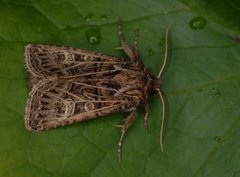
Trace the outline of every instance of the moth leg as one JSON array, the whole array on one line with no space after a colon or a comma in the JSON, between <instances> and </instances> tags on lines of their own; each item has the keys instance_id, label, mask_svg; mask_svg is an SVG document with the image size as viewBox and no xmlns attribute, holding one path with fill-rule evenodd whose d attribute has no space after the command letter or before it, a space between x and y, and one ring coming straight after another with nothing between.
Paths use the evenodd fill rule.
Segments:
<instances>
[{"instance_id":1,"label":"moth leg","mask_svg":"<svg viewBox=\"0 0 240 177\"><path fill-rule=\"evenodd\" d=\"M146 103L144 105L145 112L144 121L145 133L148 133L149 129L148 128L148 121L149 109L149 105L150 104Z\"/></svg>"},{"instance_id":2,"label":"moth leg","mask_svg":"<svg viewBox=\"0 0 240 177\"><path fill-rule=\"evenodd\" d=\"M122 144L124 136L129 127L132 125L136 118L136 110L135 110L133 111L132 111L124 121L124 122L121 129L121 134L120 138L118 142L118 151L117 149L118 155L118 162L122 161L121 160L121 156Z\"/></svg>"},{"instance_id":3,"label":"moth leg","mask_svg":"<svg viewBox=\"0 0 240 177\"><path fill-rule=\"evenodd\" d=\"M136 54L135 50L133 50L125 40L125 39L122 28L122 22L120 19L118 27L118 35L121 43L121 47L116 49L120 49L124 51L130 59L133 62L137 60L138 59L138 55L137 57ZM136 41L136 47L137 45L138 41L137 43Z\"/></svg>"}]
</instances>

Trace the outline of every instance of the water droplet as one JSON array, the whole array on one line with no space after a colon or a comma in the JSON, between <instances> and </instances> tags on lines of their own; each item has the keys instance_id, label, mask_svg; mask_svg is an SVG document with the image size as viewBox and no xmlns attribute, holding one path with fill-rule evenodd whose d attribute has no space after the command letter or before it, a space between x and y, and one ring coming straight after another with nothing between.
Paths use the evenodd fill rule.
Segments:
<instances>
[{"instance_id":1,"label":"water droplet","mask_svg":"<svg viewBox=\"0 0 240 177\"><path fill-rule=\"evenodd\" d=\"M219 97L221 96L221 93L214 88L212 88L212 94L213 92L214 96Z\"/></svg>"},{"instance_id":2,"label":"water droplet","mask_svg":"<svg viewBox=\"0 0 240 177\"><path fill-rule=\"evenodd\" d=\"M151 48L148 52L149 55L154 55L155 53Z\"/></svg>"},{"instance_id":3,"label":"water droplet","mask_svg":"<svg viewBox=\"0 0 240 177\"><path fill-rule=\"evenodd\" d=\"M205 18L198 16L200 17L197 17L193 19L189 22L190 27L193 29L203 29L207 24L207 22Z\"/></svg>"},{"instance_id":4,"label":"water droplet","mask_svg":"<svg viewBox=\"0 0 240 177\"><path fill-rule=\"evenodd\" d=\"M93 13L90 13L84 18L86 22L92 21L91 20L94 15Z\"/></svg>"},{"instance_id":5,"label":"water droplet","mask_svg":"<svg viewBox=\"0 0 240 177\"><path fill-rule=\"evenodd\" d=\"M102 19L100 20L106 21L107 20L107 16L108 15L104 14L100 17Z\"/></svg>"},{"instance_id":6,"label":"water droplet","mask_svg":"<svg viewBox=\"0 0 240 177\"><path fill-rule=\"evenodd\" d=\"M87 41L91 44L96 45L100 43L101 39L100 29L96 28L92 28L92 29L87 30L85 34Z\"/></svg>"},{"instance_id":7,"label":"water droplet","mask_svg":"<svg viewBox=\"0 0 240 177\"><path fill-rule=\"evenodd\" d=\"M217 136L213 138L215 139L214 140L218 142L222 142L222 137Z\"/></svg>"},{"instance_id":8,"label":"water droplet","mask_svg":"<svg viewBox=\"0 0 240 177\"><path fill-rule=\"evenodd\" d=\"M164 11L165 16L167 13L168 15L168 11Z\"/></svg>"},{"instance_id":9,"label":"water droplet","mask_svg":"<svg viewBox=\"0 0 240 177\"><path fill-rule=\"evenodd\" d=\"M221 93L220 92L216 92L215 95L216 97L220 97L221 95Z\"/></svg>"}]
</instances>

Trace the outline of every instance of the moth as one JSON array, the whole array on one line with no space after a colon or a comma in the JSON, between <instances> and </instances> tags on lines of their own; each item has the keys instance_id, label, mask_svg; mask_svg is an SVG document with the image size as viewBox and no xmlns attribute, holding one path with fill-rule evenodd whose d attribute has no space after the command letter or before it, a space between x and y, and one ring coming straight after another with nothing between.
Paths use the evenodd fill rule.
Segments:
<instances>
[{"instance_id":1,"label":"moth","mask_svg":"<svg viewBox=\"0 0 240 177\"><path fill-rule=\"evenodd\" d=\"M162 102L162 120L160 134L160 143L162 151L163 149L163 129L166 109L165 104L166 104L164 96L161 90L161 84L160 79L167 62L168 54L168 37L169 29L166 30L165 39L165 49L164 62L157 77L152 75L146 68L140 58L138 47L138 42L139 34L135 30L134 45L133 49L126 41L122 29L121 21L118 26L118 34L121 45L120 49L124 51L128 58L123 59L99 53L84 50L76 48L62 47L52 45L32 44L28 44L25 48L25 62L29 74L31 90L30 95L25 111L25 125L28 130L33 131L41 131L95 118L117 112L129 112L129 114L123 122L121 126L121 135L117 144L118 159L120 162L121 156L122 143L125 134L136 118L136 112L138 107L143 106L145 110L144 123L147 131L149 110L148 97L157 92Z\"/></svg>"}]
</instances>

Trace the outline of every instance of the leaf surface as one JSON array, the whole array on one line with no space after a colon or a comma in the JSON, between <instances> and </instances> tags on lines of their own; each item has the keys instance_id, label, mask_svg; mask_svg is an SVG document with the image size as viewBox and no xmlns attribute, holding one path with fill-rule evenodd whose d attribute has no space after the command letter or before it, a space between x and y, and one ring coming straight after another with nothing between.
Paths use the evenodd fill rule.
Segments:
<instances>
[{"instance_id":1,"label":"leaf surface","mask_svg":"<svg viewBox=\"0 0 240 177\"><path fill-rule=\"evenodd\" d=\"M100 0L95 1L91 0L23 0L19 1L7 0L0 0L0 7L0 138L0 176L9 177L30 177L34 176L43 177L60 177L99 176L110 177L114 176L149 177L163 176L194 177L227 177L231 176L236 177L240 175L240 145L239 141L240 131L240 47L239 43L240 27L238 17L240 13L240 5L237 0L207 1L165 0L161 1L127 0L120 1ZM117 23L120 16L123 20L123 26L126 38L133 45L134 29L140 29L140 50L143 61L153 74L157 74L163 60L163 45L165 29L170 26L171 33L170 56L169 67L162 80L162 88L168 98L170 114L164 133L164 145L165 151L161 152L159 144L159 135L161 119L161 104L157 96L150 98L149 133L144 133L143 109L139 109L137 121L128 132L123 147L122 162L118 165L116 155L116 145L121 131L113 125L121 123L128 113L119 113L61 128L38 133L33 133L26 130L24 126L24 109L28 96L28 76L24 64L24 46L29 43L39 43L71 46L118 56L124 56L122 52L113 50L119 46L117 34Z\"/></svg>"}]
</instances>

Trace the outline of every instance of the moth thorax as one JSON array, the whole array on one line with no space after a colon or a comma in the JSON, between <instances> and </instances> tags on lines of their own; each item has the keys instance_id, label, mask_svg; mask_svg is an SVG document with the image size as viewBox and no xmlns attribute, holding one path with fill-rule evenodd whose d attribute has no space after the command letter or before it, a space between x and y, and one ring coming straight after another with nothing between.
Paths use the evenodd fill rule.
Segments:
<instances>
[{"instance_id":1,"label":"moth thorax","mask_svg":"<svg viewBox=\"0 0 240 177\"><path fill-rule=\"evenodd\" d=\"M90 111L94 110L95 106L94 103L90 102L86 102L84 105L84 108L86 112L89 111Z\"/></svg>"},{"instance_id":2,"label":"moth thorax","mask_svg":"<svg viewBox=\"0 0 240 177\"><path fill-rule=\"evenodd\" d=\"M74 114L75 108L75 103L71 100L66 100L64 103L65 107L65 111L64 115L66 115L63 117L68 117Z\"/></svg>"},{"instance_id":3,"label":"moth thorax","mask_svg":"<svg viewBox=\"0 0 240 177\"><path fill-rule=\"evenodd\" d=\"M84 61L89 61L87 62L92 61L94 60L94 57L93 56L85 55L84 57Z\"/></svg>"}]
</instances>

